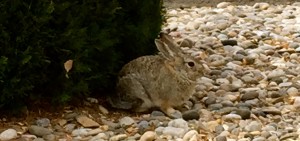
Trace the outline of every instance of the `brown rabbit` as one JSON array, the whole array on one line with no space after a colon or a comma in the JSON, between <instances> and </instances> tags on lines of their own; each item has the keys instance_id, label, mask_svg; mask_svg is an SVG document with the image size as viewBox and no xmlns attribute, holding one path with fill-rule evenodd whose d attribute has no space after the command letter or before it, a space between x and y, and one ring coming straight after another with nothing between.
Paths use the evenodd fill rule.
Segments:
<instances>
[{"instance_id":1,"label":"brown rabbit","mask_svg":"<svg viewBox=\"0 0 300 141\"><path fill-rule=\"evenodd\" d=\"M173 108L182 106L190 97L193 94L196 83L196 79L203 75L203 67L199 60L192 58L189 54L184 54L177 43L169 35L162 33L160 39L156 39L155 43L159 51L158 55L143 56L131 61L123 67L119 74L119 77L117 85L117 91L118 97L111 98L110 102L114 108L131 109L137 112L143 112L149 110L150 108L157 107L171 118L181 118L181 113Z\"/></svg>"}]
</instances>

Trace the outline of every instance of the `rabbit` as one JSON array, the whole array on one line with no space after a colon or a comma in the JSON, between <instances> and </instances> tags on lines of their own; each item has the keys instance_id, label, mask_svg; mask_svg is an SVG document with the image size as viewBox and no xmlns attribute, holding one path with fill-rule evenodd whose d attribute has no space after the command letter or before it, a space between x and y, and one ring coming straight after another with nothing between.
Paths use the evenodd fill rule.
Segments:
<instances>
[{"instance_id":1,"label":"rabbit","mask_svg":"<svg viewBox=\"0 0 300 141\"><path fill-rule=\"evenodd\" d=\"M172 118L182 118L182 113L174 108L182 106L194 93L194 89L196 85L196 79L203 75L203 71L204 69L201 60L192 58L189 54L184 54L179 45L170 36L165 33L161 33L160 39L155 39L156 46L159 51L158 55L153 55L143 56L133 60L123 66L123 67L119 73L118 80L116 87L117 93L118 96L110 99L111 107L123 109L130 109L136 112L145 112L152 108L158 108L168 116Z\"/></svg>"}]
</instances>

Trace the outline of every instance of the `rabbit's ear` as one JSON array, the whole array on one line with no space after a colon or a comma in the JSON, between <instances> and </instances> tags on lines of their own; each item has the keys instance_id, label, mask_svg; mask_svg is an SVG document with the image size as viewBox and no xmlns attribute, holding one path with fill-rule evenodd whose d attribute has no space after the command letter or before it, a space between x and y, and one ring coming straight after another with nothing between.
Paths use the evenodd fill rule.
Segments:
<instances>
[{"instance_id":1,"label":"rabbit's ear","mask_svg":"<svg viewBox=\"0 0 300 141\"><path fill-rule=\"evenodd\" d=\"M155 43L157 48L160 52L166 59L171 60L173 57L174 59L175 53L176 52L172 52L170 49L165 43L158 39L155 39Z\"/></svg>"},{"instance_id":2,"label":"rabbit's ear","mask_svg":"<svg viewBox=\"0 0 300 141\"><path fill-rule=\"evenodd\" d=\"M173 40L171 36L164 33L161 33L160 36L161 36L161 40L165 43L166 43L168 47L170 50L178 55L181 54L182 51L181 50L179 45Z\"/></svg>"}]
</instances>

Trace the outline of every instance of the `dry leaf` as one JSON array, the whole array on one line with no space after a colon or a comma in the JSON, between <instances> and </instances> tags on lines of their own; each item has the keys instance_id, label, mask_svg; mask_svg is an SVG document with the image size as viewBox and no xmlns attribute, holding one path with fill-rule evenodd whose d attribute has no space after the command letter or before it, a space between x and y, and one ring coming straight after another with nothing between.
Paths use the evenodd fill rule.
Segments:
<instances>
[{"instance_id":1,"label":"dry leaf","mask_svg":"<svg viewBox=\"0 0 300 141\"><path fill-rule=\"evenodd\" d=\"M64 63L64 67L67 73L68 72L72 69L73 64L73 60L69 60Z\"/></svg>"}]
</instances>

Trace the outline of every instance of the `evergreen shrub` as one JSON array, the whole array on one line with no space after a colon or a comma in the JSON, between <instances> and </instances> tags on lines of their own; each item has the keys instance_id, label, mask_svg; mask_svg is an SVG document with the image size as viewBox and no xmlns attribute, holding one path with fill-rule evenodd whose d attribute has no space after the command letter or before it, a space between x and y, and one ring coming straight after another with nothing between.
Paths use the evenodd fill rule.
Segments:
<instances>
[{"instance_id":1,"label":"evergreen shrub","mask_svg":"<svg viewBox=\"0 0 300 141\"><path fill-rule=\"evenodd\" d=\"M89 0L82 1L72 0L41 0L37 1L27 0L2 0L0 3L0 109L7 108L18 108L31 103L41 101L45 102L64 103L75 97L86 96L89 94L95 94L92 96L102 95L113 90L117 73L122 66L129 61L139 56L155 53L154 40L160 31L163 20L162 0L103 0L99 1ZM70 69L67 73L64 63L69 60L73 60L73 64L69 65Z\"/></svg>"}]
</instances>

